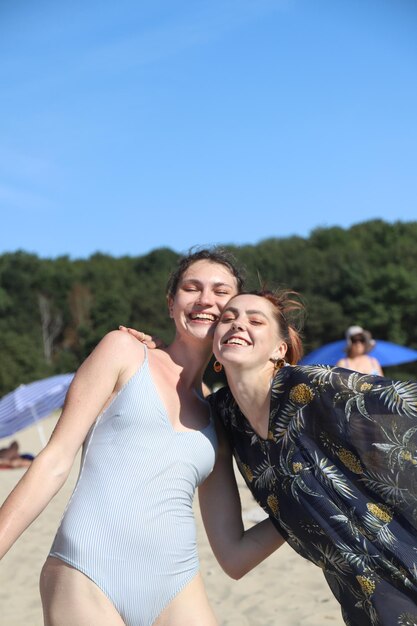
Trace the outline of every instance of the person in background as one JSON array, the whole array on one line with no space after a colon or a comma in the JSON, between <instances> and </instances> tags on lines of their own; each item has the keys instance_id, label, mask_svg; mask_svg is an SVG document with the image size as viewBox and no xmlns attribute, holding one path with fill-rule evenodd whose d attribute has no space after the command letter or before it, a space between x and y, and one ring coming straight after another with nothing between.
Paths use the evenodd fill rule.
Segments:
<instances>
[{"instance_id":1,"label":"person in background","mask_svg":"<svg viewBox=\"0 0 417 626\"><path fill-rule=\"evenodd\" d=\"M346 331L346 350L347 356L339 360L336 364L336 366L352 370L365 374L379 375L383 377L383 371L379 362L375 357L369 355L369 353L374 347L376 342L372 338L371 333L360 326L356 325L349 327Z\"/></svg>"},{"instance_id":2,"label":"person in background","mask_svg":"<svg viewBox=\"0 0 417 626\"><path fill-rule=\"evenodd\" d=\"M12 441L7 447L0 449L0 469L6 469L27 467L30 465L34 458L31 454L21 454L19 450L19 445L17 441Z\"/></svg>"}]
</instances>

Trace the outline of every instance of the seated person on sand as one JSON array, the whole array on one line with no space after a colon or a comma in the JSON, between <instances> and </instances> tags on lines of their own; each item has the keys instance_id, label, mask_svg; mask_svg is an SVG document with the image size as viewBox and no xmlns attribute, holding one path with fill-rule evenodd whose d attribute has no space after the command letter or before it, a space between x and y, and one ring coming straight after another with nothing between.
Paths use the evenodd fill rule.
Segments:
<instances>
[{"instance_id":1,"label":"seated person on sand","mask_svg":"<svg viewBox=\"0 0 417 626\"><path fill-rule=\"evenodd\" d=\"M372 338L371 333L359 326L350 326L346 331L345 335L347 344L345 350L348 356L337 361L337 366L356 371L365 374L379 375L383 376L383 372L380 364L378 360L368 354L374 347L376 342Z\"/></svg>"},{"instance_id":2,"label":"seated person on sand","mask_svg":"<svg viewBox=\"0 0 417 626\"><path fill-rule=\"evenodd\" d=\"M14 440L9 446L4 448L0 449L0 469L9 468L28 467L31 463L34 458L30 455L21 455L19 451L19 444Z\"/></svg>"}]
</instances>

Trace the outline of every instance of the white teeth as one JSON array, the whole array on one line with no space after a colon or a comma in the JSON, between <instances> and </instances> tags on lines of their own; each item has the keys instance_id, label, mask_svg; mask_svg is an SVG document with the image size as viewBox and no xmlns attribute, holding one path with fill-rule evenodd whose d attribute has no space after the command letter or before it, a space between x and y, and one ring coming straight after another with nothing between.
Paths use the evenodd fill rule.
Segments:
<instances>
[{"instance_id":1,"label":"white teeth","mask_svg":"<svg viewBox=\"0 0 417 626\"><path fill-rule=\"evenodd\" d=\"M190 315L191 319L195 320L198 319L213 321L215 321L216 317L212 314L202 313L198 313L196 314L192 314Z\"/></svg>"},{"instance_id":2,"label":"white teeth","mask_svg":"<svg viewBox=\"0 0 417 626\"><path fill-rule=\"evenodd\" d=\"M245 345L249 345L247 344L249 343L241 339L235 338L234 337L224 342L227 344Z\"/></svg>"}]
</instances>

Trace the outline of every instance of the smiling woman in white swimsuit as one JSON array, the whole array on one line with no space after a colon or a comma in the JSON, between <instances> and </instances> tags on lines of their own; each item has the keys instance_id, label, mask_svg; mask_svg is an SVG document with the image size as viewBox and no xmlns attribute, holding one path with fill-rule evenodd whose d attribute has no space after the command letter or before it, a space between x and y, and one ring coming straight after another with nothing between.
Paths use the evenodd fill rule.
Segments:
<instances>
[{"instance_id":1,"label":"smiling woman in white swimsuit","mask_svg":"<svg viewBox=\"0 0 417 626\"><path fill-rule=\"evenodd\" d=\"M212 470L215 461L217 440L209 408L201 393L202 376L211 354L214 327L225 304L241 288L241 277L228 258L220 252L205 250L184 258L169 282L168 299L170 315L176 326L176 338L166 349L149 352L127 333L116 331L107 334L79 369L70 388L64 409L50 440L0 509L0 558L47 505L66 480L78 450L83 446L80 475L41 575L41 590L45 624L49 626L122 626L214 626L217 622L207 600L199 571L192 503L195 490ZM268 519L245 534L236 502L235 484L231 481L231 496L226 498L222 515L227 515L227 500L231 501L238 515L231 515L215 543L230 535L235 543L231 552L239 561L239 568L250 569L280 544L281 540ZM213 517L218 518L218 508L212 506ZM236 549L236 540L242 546L243 554Z\"/></svg>"}]
</instances>

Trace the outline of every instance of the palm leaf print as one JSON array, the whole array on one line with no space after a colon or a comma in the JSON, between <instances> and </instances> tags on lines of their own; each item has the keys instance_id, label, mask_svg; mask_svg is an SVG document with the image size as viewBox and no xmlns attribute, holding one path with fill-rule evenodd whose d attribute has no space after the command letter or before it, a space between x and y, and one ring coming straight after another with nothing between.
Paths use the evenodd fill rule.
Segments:
<instances>
[{"instance_id":1,"label":"palm leaf print","mask_svg":"<svg viewBox=\"0 0 417 626\"><path fill-rule=\"evenodd\" d=\"M348 564L342 555L340 554L335 546L328 545L324 545L320 544L314 544L316 549L321 555L320 561L324 568L333 572L338 572L341 574L349 573L350 569Z\"/></svg>"},{"instance_id":2,"label":"palm leaf print","mask_svg":"<svg viewBox=\"0 0 417 626\"><path fill-rule=\"evenodd\" d=\"M304 418L302 409L289 401L282 411L280 411L278 419L276 421L274 429L274 435L277 441L281 440L284 444L288 444L290 442L294 442L297 435L304 426Z\"/></svg>"},{"instance_id":3,"label":"palm leaf print","mask_svg":"<svg viewBox=\"0 0 417 626\"><path fill-rule=\"evenodd\" d=\"M303 477L303 472L311 472L311 466L305 465L301 462L293 462L294 450L294 446L291 446L286 455L282 454L279 460L282 477L282 487L288 494L288 489L299 503L299 491L317 497L321 497L321 495L308 487L305 483Z\"/></svg>"},{"instance_id":4,"label":"palm leaf print","mask_svg":"<svg viewBox=\"0 0 417 626\"><path fill-rule=\"evenodd\" d=\"M413 615L413 614L407 612L400 615L399 618L398 622L398 626L417 626L417 613Z\"/></svg>"},{"instance_id":5,"label":"palm leaf print","mask_svg":"<svg viewBox=\"0 0 417 626\"><path fill-rule=\"evenodd\" d=\"M339 494L349 498L356 498L343 476L336 468L336 467L325 458L320 459L315 452L315 457L316 469L320 471L326 482Z\"/></svg>"},{"instance_id":6,"label":"palm leaf print","mask_svg":"<svg viewBox=\"0 0 417 626\"><path fill-rule=\"evenodd\" d=\"M276 481L275 470L273 465L266 461L264 461L258 466L253 470L254 481L256 486L263 488L271 489Z\"/></svg>"},{"instance_id":7,"label":"palm leaf print","mask_svg":"<svg viewBox=\"0 0 417 626\"><path fill-rule=\"evenodd\" d=\"M413 589L414 587L413 583L411 580L412 576L412 572L410 572L402 568L400 569L393 563L388 559L381 556L381 562L386 569L390 574L393 580L397 580L402 582L407 588Z\"/></svg>"},{"instance_id":8,"label":"palm leaf print","mask_svg":"<svg viewBox=\"0 0 417 626\"><path fill-rule=\"evenodd\" d=\"M364 417L372 421L374 421L370 414L368 412L366 408L365 401L365 396L362 392L356 396L356 400L357 408L360 414Z\"/></svg>"},{"instance_id":9,"label":"palm leaf print","mask_svg":"<svg viewBox=\"0 0 417 626\"><path fill-rule=\"evenodd\" d=\"M391 412L401 413L410 418L414 418L417 417L417 384L412 382L404 382L394 381L391 385L380 392L380 398Z\"/></svg>"},{"instance_id":10,"label":"palm leaf print","mask_svg":"<svg viewBox=\"0 0 417 626\"><path fill-rule=\"evenodd\" d=\"M341 513L336 514L338 515L331 515L329 519L333 519L341 524L346 525L350 534L358 541L361 535L357 526L357 522L354 509L351 509L347 514Z\"/></svg>"},{"instance_id":11,"label":"palm leaf print","mask_svg":"<svg viewBox=\"0 0 417 626\"><path fill-rule=\"evenodd\" d=\"M317 535L326 536L326 534L324 530L317 524L313 522L305 521L301 521L300 524L303 529L306 533L310 535L312 534Z\"/></svg>"},{"instance_id":12,"label":"palm leaf print","mask_svg":"<svg viewBox=\"0 0 417 626\"><path fill-rule=\"evenodd\" d=\"M368 512L363 517L363 523L365 528L374 535L376 539L386 547L393 547L398 541L391 531L388 526L392 519L392 511L384 505L377 505L373 503L367 503Z\"/></svg>"},{"instance_id":13,"label":"palm leaf print","mask_svg":"<svg viewBox=\"0 0 417 626\"><path fill-rule=\"evenodd\" d=\"M307 373L309 377L315 385L323 386L326 385L331 384L334 377L334 369L330 366L320 365L315 366L304 366L303 371Z\"/></svg>"},{"instance_id":14,"label":"palm leaf print","mask_svg":"<svg viewBox=\"0 0 417 626\"><path fill-rule=\"evenodd\" d=\"M278 375L273 379L271 387L271 394L274 398L275 397L282 395L285 391L287 387L285 379L283 381L282 376Z\"/></svg>"},{"instance_id":15,"label":"palm leaf print","mask_svg":"<svg viewBox=\"0 0 417 626\"><path fill-rule=\"evenodd\" d=\"M413 427L409 429L404 433L399 433L397 424L394 421L390 432L386 429L382 427L381 428L387 440L392 443L373 443L372 445L386 454L388 458L390 468L393 469L396 463L402 470L407 463L411 463L412 466L417 466L417 451L416 446L407 447L410 441L410 440L417 431L417 427Z\"/></svg>"},{"instance_id":16,"label":"palm leaf print","mask_svg":"<svg viewBox=\"0 0 417 626\"><path fill-rule=\"evenodd\" d=\"M299 490L309 495L316 497L322 497L321 495L310 488L306 485L301 475L296 475L293 479L291 483L291 492L296 500L299 502Z\"/></svg>"},{"instance_id":17,"label":"palm leaf print","mask_svg":"<svg viewBox=\"0 0 417 626\"><path fill-rule=\"evenodd\" d=\"M359 478L359 481L363 482L366 486L369 489L376 494L381 496L388 504L394 505L406 501L409 497L409 493L407 489L400 488L398 483L399 477L398 473L394 475L380 475L382 474L368 472L367 474Z\"/></svg>"},{"instance_id":18,"label":"palm leaf print","mask_svg":"<svg viewBox=\"0 0 417 626\"><path fill-rule=\"evenodd\" d=\"M416 431L417 433L417 427L414 427L409 429L404 433L403 440L403 441L406 446L409 442L409 441L414 434Z\"/></svg>"},{"instance_id":19,"label":"palm leaf print","mask_svg":"<svg viewBox=\"0 0 417 626\"><path fill-rule=\"evenodd\" d=\"M362 416L371 421L375 421L374 420L367 410L365 400L365 394L368 390L361 392L357 391L346 400L345 409L345 415L348 422L351 416L352 412L355 408Z\"/></svg>"},{"instance_id":20,"label":"palm leaf print","mask_svg":"<svg viewBox=\"0 0 417 626\"><path fill-rule=\"evenodd\" d=\"M365 540L362 543L362 549L354 552L351 547L342 542L337 544L337 546L340 551L341 555L345 558L347 562L358 570L364 572L368 570L374 571L379 561L379 557L370 555L366 547Z\"/></svg>"},{"instance_id":21,"label":"palm leaf print","mask_svg":"<svg viewBox=\"0 0 417 626\"><path fill-rule=\"evenodd\" d=\"M286 524L280 516L279 520L280 524L284 530L287 535L286 541L295 551L300 552L300 549L307 550L306 546L305 546L294 532L291 527Z\"/></svg>"},{"instance_id":22,"label":"palm leaf print","mask_svg":"<svg viewBox=\"0 0 417 626\"><path fill-rule=\"evenodd\" d=\"M354 396L349 398L346 402L345 407L345 414L347 422L349 422L352 411L352 410L356 404L356 397Z\"/></svg>"},{"instance_id":23,"label":"palm leaf print","mask_svg":"<svg viewBox=\"0 0 417 626\"><path fill-rule=\"evenodd\" d=\"M347 387L352 390L355 390L358 382L364 376L356 372L352 372L348 377L347 383Z\"/></svg>"}]
</instances>

